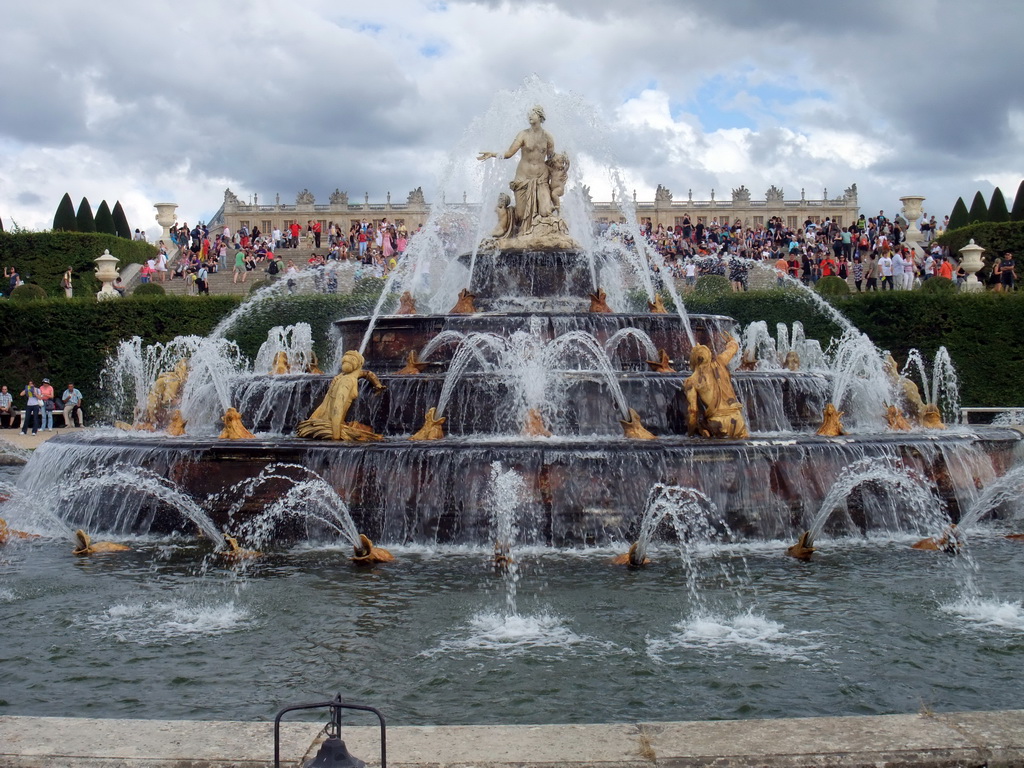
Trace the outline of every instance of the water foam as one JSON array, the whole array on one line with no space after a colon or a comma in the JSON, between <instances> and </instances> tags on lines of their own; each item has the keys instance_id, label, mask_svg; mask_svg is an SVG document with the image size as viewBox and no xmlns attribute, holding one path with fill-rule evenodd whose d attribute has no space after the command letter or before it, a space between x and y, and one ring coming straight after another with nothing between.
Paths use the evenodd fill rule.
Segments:
<instances>
[{"instance_id":1,"label":"water foam","mask_svg":"<svg viewBox=\"0 0 1024 768\"><path fill-rule=\"evenodd\" d=\"M182 599L161 601L142 601L116 604L98 614L86 616L82 621L91 628L120 642L144 645L186 641L190 638L217 636L244 628L250 625L248 612L231 602L199 604Z\"/></svg>"},{"instance_id":2,"label":"water foam","mask_svg":"<svg viewBox=\"0 0 1024 768\"><path fill-rule=\"evenodd\" d=\"M1024 605L1020 602L985 599L974 596L963 596L957 600L941 605L940 609L974 625L997 630L1024 631Z\"/></svg>"},{"instance_id":3,"label":"water foam","mask_svg":"<svg viewBox=\"0 0 1024 768\"><path fill-rule=\"evenodd\" d=\"M541 649L564 651L585 647L591 650L595 647L611 650L617 648L614 644L576 633L566 625L563 618L546 613L525 615L517 613L504 613L493 611L483 611L474 615L464 629L465 636L443 640L440 645L421 654L428 657L440 654L455 653L478 653L525 654Z\"/></svg>"},{"instance_id":4,"label":"water foam","mask_svg":"<svg viewBox=\"0 0 1024 768\"><path fill-rule=\"evenodd\" d=\"M784 625L752 612L746 612L731 616L723 616L709 613L697 614L674 625L672 634L664 638L647 638L647 653L654 661L667 662L666 655L680 649L695 649L730 652L738 648L782 659L806 660L808 652L816 650L817 645L808 641L806 632L795 633L786 631Z\"/></svg>"}]
</instances>

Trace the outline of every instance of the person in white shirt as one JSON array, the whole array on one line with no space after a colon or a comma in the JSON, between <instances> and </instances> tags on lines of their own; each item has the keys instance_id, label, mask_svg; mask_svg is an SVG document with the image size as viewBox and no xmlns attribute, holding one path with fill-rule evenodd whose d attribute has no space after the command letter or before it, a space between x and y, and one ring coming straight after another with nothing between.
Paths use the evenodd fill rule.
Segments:
<instances>
[{"instance_id":1,"label":"person in white shirt","mask_svg":"<svg viewBox=\"0 0 1024 768\"><path fill-rule=\"evenodd\" d=\"M878 267L880 275L881 290L893 290L893 264L892 259L889 255L888 251L883 251L882 255L878 260Z\"/></svg>"},{"instance_id":2,"label":"person in white shirt","mask_svg":"<svg viewBox=\"0 0 1024 768\"><path fill-rule=\"evenodd\" d=\"M908 290L910 286L904 285L904 259L897 250L891 260L894 288L896 290Z\"/></svg>"}]
</instances>

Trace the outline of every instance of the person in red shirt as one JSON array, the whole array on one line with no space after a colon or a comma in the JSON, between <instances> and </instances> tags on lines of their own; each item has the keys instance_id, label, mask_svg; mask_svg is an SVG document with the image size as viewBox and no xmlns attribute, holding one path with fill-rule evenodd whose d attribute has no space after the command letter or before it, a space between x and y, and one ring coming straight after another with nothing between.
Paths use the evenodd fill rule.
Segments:
<instances>
[{"instance_id":1,"label":"person in red shirt","mask_svg":"<svg viewBox=\"0 0 1024 768\"><path fill-rule=\"evenodd\" d=\"M291 248L298 248L299 238L301 231L301 227L296 220L289 225L289 230L291 234Z\"/></svg>"},{"instance_id":2,"label":"person in red shirt","mask_svg":"<svg viewBox=\"0 0 1024 768\"><path fill-rule=\"evenodd\" d=\"M319 220L315 220L312 225L312 230L315 244L315 248L319 249L321 246L322 224Z\"/></svg>"},{"instance_id":3,"label":"person in red shirt","mask_svg":"<svg viewBox=\"0 0 1024 768\"><path fill-rule=\"evenodd\" d=\"M820 271L821 277L836 276L838 268L836 262L831 256L828 256L822 260L820 264Z\"/></svg>"},{"instance_id":4,"label":"person in red shirt","mask_svg":"<svg viewBox=\"0 0 1024 768\"><path fill-rule=\"evenodd\" d=\"M952 266L948 259L943 258L938 269L938 275L940 277L952 280L953 274Z\"/></svg>"}]
</instances>

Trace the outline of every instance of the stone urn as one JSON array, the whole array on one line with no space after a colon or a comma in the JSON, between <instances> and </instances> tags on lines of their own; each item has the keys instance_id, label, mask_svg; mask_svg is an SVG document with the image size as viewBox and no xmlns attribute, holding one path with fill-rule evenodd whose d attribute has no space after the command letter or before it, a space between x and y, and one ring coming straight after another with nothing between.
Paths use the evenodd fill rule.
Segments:
<instances>
[{"instance_id":1,"label":"stone urn","mask_svg":"<svg viewBox=\"0 0 1024 768\"><path fill-rule=\"evenodd\" d=\"M967 275L965 283L962 290L969 292L979 292L984 290L984 284L979 281L976 274L983 266L983 261L981 257L985 249L975 243L974 239L970 239L969 243L958 251L962 255L961 266Z\"/></svg>"},{"instance_id":2,"label":"stone urn","mask_svg":"<svg viewBox=\"0 0 1024 768\"><path fill-rule=\"evenodd\" d=\"M164 240L165 244L170 244L170 228L175 224L176 220L175 210L178 207L176 203L157 203L153 206L158 210L155 219L162 228L161 234L157 240Z\"/></svg>"},{"instance_id":3,"label":"stone urn","mask_svg":"<svg viewBox=\"0 0 1024 768\"><path fill-rule=\"evenodd\" d=\"M97 266L95 271L97 279L101 281L102 285L101 289L96 294L98 300L104 300L114 298L120 298L120 294L113 289L113 282L120 276L116 266L120 260L113 256L105 249L104 253L95 260Z\"/></svg>"}]
</instances>

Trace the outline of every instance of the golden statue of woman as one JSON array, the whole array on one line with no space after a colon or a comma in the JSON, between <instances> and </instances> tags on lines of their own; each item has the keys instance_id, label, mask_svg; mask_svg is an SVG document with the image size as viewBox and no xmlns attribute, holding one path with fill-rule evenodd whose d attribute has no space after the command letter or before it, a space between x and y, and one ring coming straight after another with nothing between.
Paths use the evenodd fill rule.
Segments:
<instances>
[{"instance_id":1,"label":"golden statue of woman","mask_svg":"<svg viewBox=\"0 0 1024 768\"><path fill-rule=\"evenodd\" d=\"M382 436L373 432L371 428L360 423L347 421L348 413L353 402L357 399L359 392L359 380L366 378L378 392L387 389L372 372L363 369L364 358L358 351L350 350L342 356L341 373L334 377L323 401L306 420L300 423L295 432L300 437L324 440L367 441L381 440Z\"/></svg>"},{"instance_id":2,"label":"golden statue of woman","mask_svg":"<svg viewBox=\"0 0 1024 768\"><path fill-rule=\"evenodd\" d=\"M702 344L695 345L691 351L690 362L692 373L683 384L688 404L688 435L700 434L705 437L740 439L749 438L741 404L736 397L728 367L729 363L739 350L739 343L729 335L723 352L715 357L710 348Z\"/></svg>"}]
</instances>

